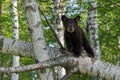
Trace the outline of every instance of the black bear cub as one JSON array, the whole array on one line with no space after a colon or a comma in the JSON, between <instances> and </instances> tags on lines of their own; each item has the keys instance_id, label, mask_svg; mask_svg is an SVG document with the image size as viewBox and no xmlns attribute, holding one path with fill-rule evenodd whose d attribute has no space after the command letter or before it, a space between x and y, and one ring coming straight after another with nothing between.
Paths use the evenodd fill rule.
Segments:
<instances>
[{"instance_id":1,"label":"black bear cub","mask_svg":"<svg viewBox=\"0 0 120 80\"><path fill-rule=\"evenodd\" d=\"M94 58L94 53L86 37L84 32L80 26L78 25L78 21L80 18L80 16L78 16L73 19L67 18L64 14L61 18L64 26L65 28L64 32L64 36L67 48L69 51L73 52L73 56L77 57L81 56L82 45L88 54L88 56Z\"/></svg>"}]
</instances>

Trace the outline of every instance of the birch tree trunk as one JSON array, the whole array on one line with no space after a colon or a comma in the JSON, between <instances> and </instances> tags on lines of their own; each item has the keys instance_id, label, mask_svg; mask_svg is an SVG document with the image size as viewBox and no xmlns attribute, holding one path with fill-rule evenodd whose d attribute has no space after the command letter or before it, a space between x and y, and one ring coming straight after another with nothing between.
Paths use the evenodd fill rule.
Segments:
<instances>
[{"instance_id":1,"label":"birch tree trunk","mask_svg":"<svg viewBox=\"0 0 120 80\"><path fill-rule=\"evenodd\" d=\"M62 0L55 0L55 28L58 28L55 30L60 41L62 45L63 47L64 45L64 32L62 23L61 19L62 11L62 7L61 3L62 5ZM60 80L66 73L64 68L59 66L54 68L58 70L57 71L55 70L58 74L58 79Z\"/></svg>"},{"instance_id":2,"label":"birch tree trunk","mask_svg":"<svg viewBox=\"0 0 120 80\"><path fill-rule=\"evenodd\" d=\"M43 34L42 27L40 19L39 9L38 8L38 3L37 5L36 0L24 0L25 6L25 12L28 24L30 35L31 33L31 38L32 42L33 52L35 55L35 59L39 62L44 61L49 59L48 52L48 48L47 48ZM53 80L53 77L51 69L42 69L41 71L40 69L39 78L40 76L39 80Z\"/></svg>"},{"instance_id":3,"label":"birch tree trunk","mask_svg":"<svg viewBox=\"0 0 120 80\"><path fill-rule=\"evenodd\" d=\"M98 35L98 29L97 16L97 4L95 0L89 0L88 5L89 3L88 14L88 21L89 33L90 41L95 54L95 58L99 60L100 60L101 55L99 42ZM98 78L94 78L93 80L100 80Z\"/></svg>"},{"instance_id":4,"label":"birch tree trunk","mask_svg":"<svg viewBox=\"0 0 120 80\"><path fill-rule=\"evenodd\" d=\"M88 5L89 3L88 14L88 25L89 29L90 41L93 49L96 56L95 55L96 59L100 60L101 52L100 53L100 48L98 36L98 29L97 16L97 4L95 0L89 0Z\"/></svg>"},{"instance_id":5,"label":"birch tree trunk","mask_svg":"<svg viewBox=\"0 0 120 80\"><path fill-rule=\"evenodd\" d=\"M57 29L56 34L57 32L57 35L63 46L64 46L64 35L63 37L64 33L63 26L62 24L61 17L63 11L62 10L62 6L63 8L62 4L62 0L55 0L55 25Z\"/></svg>"},{"instance_id":6,"label":"birch tree trunk","mask_svg":"<svg viewBox=\"0 0 120 80\"><path fill-rule=\"evenodd\" d=\"M18 40L19 38L19 32L18 27L19 29L18 20L18 15L17 4L17 0L12 0L12 5L13 19L13 29L12 36L14 40ZM19 66L19 56L13 56L13 65L12 66L14 67ZM11 80L18 80L19 78L19 74L16 73L12 73ZM13 43L13 45L14 45L14 44Z\"/></svg>"}]
</instances>

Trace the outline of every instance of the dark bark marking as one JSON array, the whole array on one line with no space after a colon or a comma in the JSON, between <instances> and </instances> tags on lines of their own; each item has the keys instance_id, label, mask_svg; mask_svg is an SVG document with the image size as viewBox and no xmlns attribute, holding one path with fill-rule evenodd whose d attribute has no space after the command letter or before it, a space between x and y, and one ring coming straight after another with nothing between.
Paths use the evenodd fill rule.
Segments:
<instances>
[{"instance_id":1,"label":"dark bark marking","mask_svg":"<svg viewBox=\"0 0 120 80\"><path fill-rule=\"evenodd\" d=\"M13 46L16 40L13 40L12 44ZM14 39L14 38L13 37L13 39Z\"/></svg>"},{"instance_id":2,"label":"dark bark marking","mask_svg":"<svg viewBox=\"0 0 120 80\"><path fill-rule=\"evenodd\" d=\"M0 51L2 51L3 44L4 40L4 38L1 38L0 41Z\"/></svg>"}]
</instances>

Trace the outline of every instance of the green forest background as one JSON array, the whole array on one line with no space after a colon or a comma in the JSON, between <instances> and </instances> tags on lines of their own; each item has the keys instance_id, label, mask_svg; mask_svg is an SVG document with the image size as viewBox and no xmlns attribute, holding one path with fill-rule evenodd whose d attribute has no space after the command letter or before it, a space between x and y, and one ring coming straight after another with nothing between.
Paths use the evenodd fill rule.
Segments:
<instances>
[{"instance_id":1,"label":"green forest background","mask_svg":"<svg viewBox=\"0 0 120 80\"><path fill-rule=\"evenodd\" d=\"M97 2L98 23L99 32L99 36L101 55L101 59L102 61L111 63L116 65L120 65L120 42L119 44L120 38L120 0L96 0ZM12 10L11 1L9 0L0 0L0 6L2 6L2 12L0 15L0 30L2 31L2 35L9 38L12 38L12 13L11 8ZM78 1L76 4L80 7L72 8L71 6L67 6L65 14L69 16L69 17L73 17L79 15L81 16L81 20L79 21L79 25L87 32L86 22L87 18L87 11L88 5L86 1L82 0L78 0ZM24 11L23 1L22 0L18 0L19 22L19 31L20 39L26 41L30 41L30 36L29 34L25 16ZM54 26L55 26L55 24L54 19L55 21L54 12L54 2L51 0L38 0L38 3L40 7L49 20L51 25ZM44 33L47 44L53 44L56 40L54 36L44 18L41 13L41 19L44 31ZM10 55L0 54L0 66L3 66L8 67L12 66L12 55ZM37 71L30 71L28 72L24 72L20 73L20 75L19 80L35 80L35 79L37 76ZM20 58L20 65L27 65L35 63L36 62L32 59L28 58ZM79 79L84 80L90 80L91 77L87 75L83 75L79 74L81 75L73 75L70 80L75 80ZM10 80L11 76L11 74L4 74L4 80ZM67 3L67 1L65 0L62 5L66 5ZM81 8L81 11L78 11L78 13L73 12L76 10L80 10ZM0 80L1 80L1 77L2 73L0 73Z\"/></svg>"}]
</instances>

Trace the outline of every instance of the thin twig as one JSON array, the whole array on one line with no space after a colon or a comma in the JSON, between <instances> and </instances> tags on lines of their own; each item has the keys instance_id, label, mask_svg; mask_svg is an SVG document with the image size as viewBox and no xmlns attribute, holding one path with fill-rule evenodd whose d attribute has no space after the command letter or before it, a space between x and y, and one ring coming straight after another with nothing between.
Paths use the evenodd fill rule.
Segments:
<instances>
[{"instance_id":1,"label":"thin twig","mask_svg":"<svg viewBox=\"0 0 120 80\"><path fill-rule=\"evenodd\" d=\"M116 4L118 3L111 1L113 0L107 0L110 2L114 5L118 7L120 7L120 4Z\"/></svg>"},{"instance_id":2,"label":"thin twig","mask_svg":"<svg viewBox=\"0 0 120 80\"><path fill-rule=\"evenodd\" d=\"M44 17L47 23L55 36L55 37L57 40L57 41L61 48L63 47L56 33L53 28L50 24L47 18L43 12L40 8L41 7L38 7L40 11Z\"/></svg>"}]
</instances>

